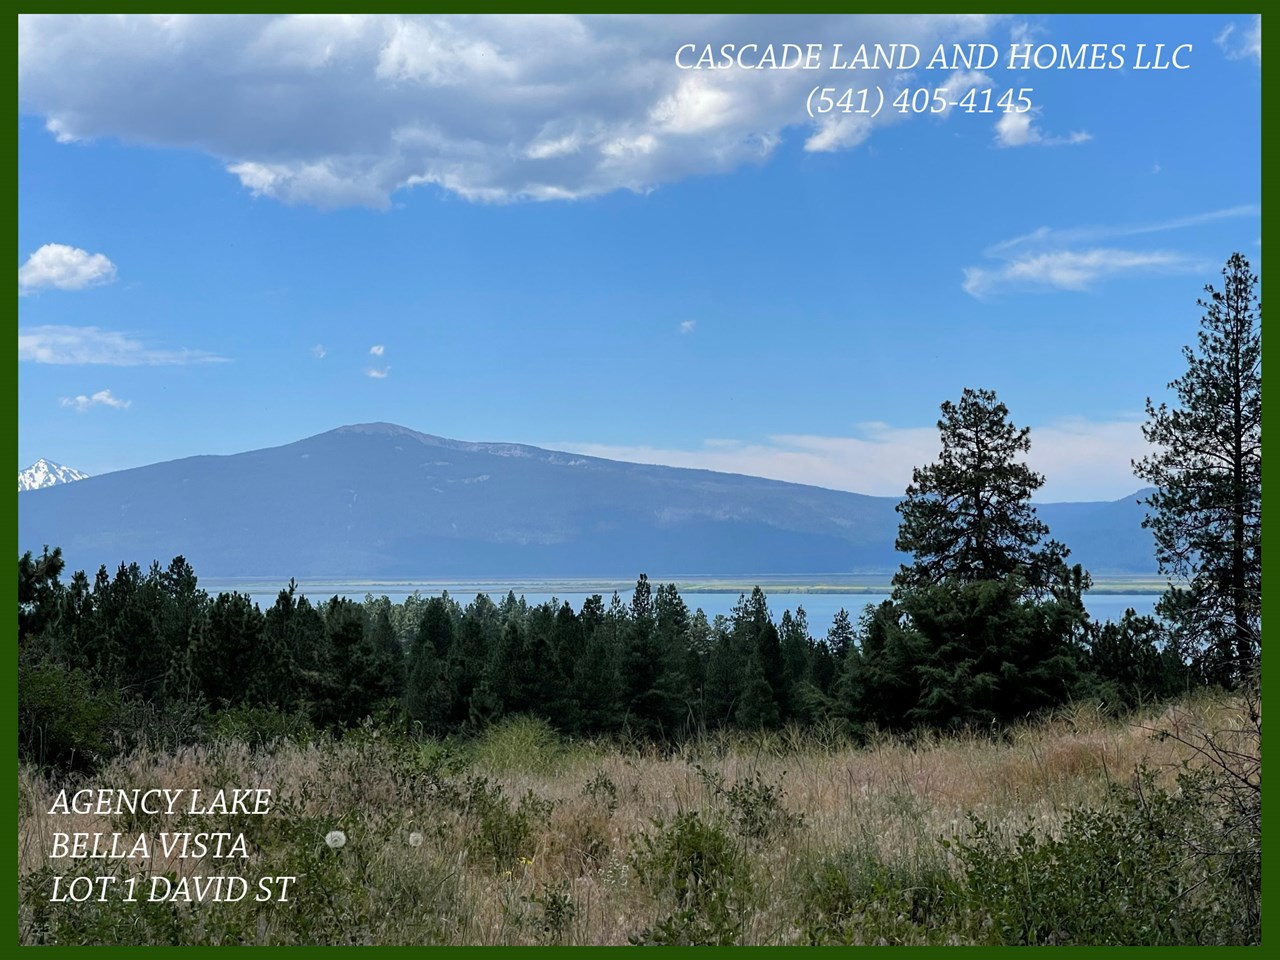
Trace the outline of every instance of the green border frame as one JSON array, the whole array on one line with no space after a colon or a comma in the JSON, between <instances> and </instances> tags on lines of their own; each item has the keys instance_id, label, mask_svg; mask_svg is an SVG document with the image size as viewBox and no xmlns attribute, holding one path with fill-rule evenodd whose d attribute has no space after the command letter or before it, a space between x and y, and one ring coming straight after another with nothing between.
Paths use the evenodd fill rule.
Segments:
<instances>
[{"instance_id":1,"label":"green border frame","mask_svg":"<svg viewBox=\"0 0 1280 960\"><path fill-rule=\"evenodd\" d=\"M15 13L168 13L186 5L186 12L209 13L255 13L350 12L361 5L323 0L301 3L294 0L274 4L264 10L263 5L236 0L179 5L142 0L131 0L112 6L82 2L62 2L36 3L31 0L19 0ZM535 0L488 0L479 12L469 4L441 3L431 5L430 12L447 13L544 13L548 12L686 14L714 12L776 14L776 5L746 4L700 4L693 8L681 4L652 2L640 5L623 3L539 2ZM1225 19L1258 13L1258 6L1244 9L1206 10L1204 4L1178 0L1162 3L1128 2L1119 9L1097 2L1074 6L1059 0L1033 0L1028 5L1015 6L1000 2L981 6L986 12L1030 14L1089 14L1101 16L1120 14L1213 14ZM0 676L0 691L5 707L5 725L16 737L17 673ZM506 955L526 951L542 952L565 948L456 946L433 948L467 956ZM1270 141L1276 129L1275 121L1268 122L1267 104L1275 102L1267 97L1268 83L1263 75L1263 107L1261 116L1263 169L1268 169L1265 158L1278 156ZM1264 566L1263 581L1263 619L1275 621L1280 614L1280 595L1270 593L1267 586L1275 586L1276 576L1268 577ZM907 10L912 13L973 12L973 5L939 2L912 4ZM1144 955L1173 956L1203 952L1197 947L1137 947L1126 950L1126 956ZM805 3L801 9L788 11L788 16L803 13L853 13L849 5L833 3ZM368 13L400 13L423 12L403 1L375 4L361 11ZM10 72L16 95L17 20L15 15L9 27ZM1099 951L1108 948L1062 947L1052 951L1055 957L1100 956ZM725 954L741 948L676 948L668 948L668 954L693 955ZM2 164L9 169L11 179L17 181L16 130ZM17 863L16 835L17 815L15 808L5 842L11 851L10 862ZM16 501L14 511L0 518L0 524L14 543L17 539ZM137 946L101 946L93 949L109 956L133 956ZM15 448L17 443L16 419L5 422L4 431ZM915 951L935 955L945 955L956 948L940 947L917 947ZM1264 368L1271 363L1279 348L1267 349L1268 340L1263 339ZM16 223L18 216L18 195L16 191L6 203ZM571 948L575 954L606 951L612 948L587 946ZM11 620L3 635L11 638L11 650L16 646L16 625ZM149 956L171 954L187 948L153 948ZM905 13L903 9L886 11L883 4L858 12ZM54 957L77 947L45 947ZM10 244L17 262L21 259L15 234L11 234ZM10 607L16 605L16 583L9 580ZM1266 897L1264 893L1263 930L1276 929L1276 925L1267 923ZM17 373L15 368L13 390L10 394L16 414L18 400L16 395ZM869 950L880 952L891 948L845 948L825 948L838 951ZM13 890L16 902L18 880L15 873L5 887ZM1264 495L1262 516L1274 515ZM1264 858L1263 875L1274 879L1276 871L1268 869ZM266 947L270 950L298 952L300 948ZM404 952L423 948L403 947L385 947ZM1268 220L1264 206L1262 225L1264 234ZM1271 423L1280 423L1273 411ZM1273 685L1264 678L1263 689ZM1261 278L1261 265L1254 265ZM1003 948L1007 951L1033 948ZM18 927L15 914L15 942ZM805 949L798 947L773 949Z\"/></svg>"}]
</instances>

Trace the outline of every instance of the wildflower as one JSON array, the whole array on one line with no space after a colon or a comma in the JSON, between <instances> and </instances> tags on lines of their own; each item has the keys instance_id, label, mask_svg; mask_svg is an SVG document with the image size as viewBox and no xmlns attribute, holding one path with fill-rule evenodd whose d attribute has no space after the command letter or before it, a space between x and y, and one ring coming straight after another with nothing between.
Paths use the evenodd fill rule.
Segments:
<instances>
[{"instance_id":1,"label":"wildflower","mask_svg":"<svg viewBox=\"0 0 1280 960\"><path fill-rule=\"evenodd\" d=\"M408 838L408 842L411 847L420 847L424 840L424 835L420 832L414 831L409 834Z\"/></svg>"},{"instance_id":2,"label":"wildflower","mask_svg":"<svg viewBox=\"0 0 1280 960\"><path fill-rule=\"evenodd\" d=\"M526 867L531 867L535 862L533 858L527 858L523 856L519 858L518 862L522 865Z\"/></svg>"},{"instance_id":3,"label":"wildflower","mask_svg":"<svg viewBox=\"0 0 1280 960\"><path fill-rule=\"evenodd\" d=\"M325 842L331 849L340 849L347 843L347 838L344 832L340 830L334 830L325 835Z\"/></svg>"}]
</instances>

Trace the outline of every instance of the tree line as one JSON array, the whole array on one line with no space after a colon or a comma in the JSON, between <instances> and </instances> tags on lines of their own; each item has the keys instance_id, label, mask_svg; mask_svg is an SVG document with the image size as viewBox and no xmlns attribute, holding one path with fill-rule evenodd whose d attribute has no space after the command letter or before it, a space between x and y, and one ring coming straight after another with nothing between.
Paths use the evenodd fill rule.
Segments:
<instances>
[{"instance_id":1,"label":"tree line","mask_svg":"<svg viewBox=\"0 0 1280 960\"><path fill-rule=\"evenodd\" d=\"M1260 647L1260 305L1248 263L1237 254L1226 263L1223 291L1208 287L1197 350L1187 347L1188 371L1170 384L1179 406L1148 405L1147 437L1154 449L1134 470L1158 487L1147 503L1161 571L1175 579L1151 618L1128 613L1118 622L1092 622L1081 601L1091 579L1036 515L1030 499L1045 479L1025 466L1030 431L1015 426L993 391L971 389L941 406L939 459L915 471L901 503L897 548L912 557L893 578L893 597L854 620L842 609L824 636L812 637L802 607L775 618L761 589L742 595L727 617L690 609L675 587L640 576L630 597L593 595L578 608L556 601L532 605L510 593L499 603L482 593L464 605L451 596L311 601L291 582L265 611L244 594L204 592L186 559L69 577L58 548L19 558L19 755L40 763L77 767L124 746L137 717L186 716L197 729L210 718L246 710L259 719L291 717L311 727L340 730L373 716L427 736L476 730L508 714L536 714L569 735L678 739L718 729L837 723L856 734L873 730L1003 725L1072 699L1095 698L1124 707L1209 684L1234 687L1257 675Z\"/></svg>"}]
</instances>

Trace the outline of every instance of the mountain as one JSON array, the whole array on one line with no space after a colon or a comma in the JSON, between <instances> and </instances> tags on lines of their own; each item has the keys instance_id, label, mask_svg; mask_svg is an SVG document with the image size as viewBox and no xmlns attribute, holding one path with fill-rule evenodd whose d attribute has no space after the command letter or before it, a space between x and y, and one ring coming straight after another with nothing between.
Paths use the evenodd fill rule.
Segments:
<instances>
[{"instance_id":1,"label":"mountain","mask_svg":"<svg viewBox=\"0 0 1280 960\"><path fill-rule=\"evenodd\" d=\"M70 570L186 557L201 576L247 578L631 577L642 571L657 575L747 576L769 574L888 573L895 569L896 499L710 471L625 463L520 445L449 440L384 423L348 426L282 446L226 456L200 456L101 475L85 481L30 492L19 503L19 543L22 550L61 545ZM1095 573L1144 573L1155 569L1149 533L1140 528L1142 509L1133 496L1113 503L1045 504L1039 508L1055 536Z\"/></svg>"},{"instance_id":2,"label":"mountain","mask_svg":"<svg viewBox=\"0 0 1280 960\"><path fill-rule=\"evenodd\" d=\"M18 473L18 491L21 492L75 482L88 479L88 475L69 467L42 458Z\"/></svg>"}]
</instances>

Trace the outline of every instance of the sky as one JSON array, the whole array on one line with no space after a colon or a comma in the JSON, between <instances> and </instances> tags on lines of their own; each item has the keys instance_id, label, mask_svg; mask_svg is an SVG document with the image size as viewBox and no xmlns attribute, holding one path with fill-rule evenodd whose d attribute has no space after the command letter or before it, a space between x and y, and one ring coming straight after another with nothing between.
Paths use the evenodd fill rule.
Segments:
<instances>
[{"instance_id":1,"label":"sky","mask_svg":"<svg viewBox=\"0 0 1280 960\"><path fill-rule=\"evenodd\" d=\"M937 457L939 405L969 387L992 389L1031 438L1030 464L1047 478L1038 500L1117 499L1138 489L1129 461L1144 454L1144 403L1165 401L1202 315L1196 301L1237 250L1261 273L1261 21L1256 16L106 16L26 15L19 18L18 468L43 457L95 474L183 457L273 447L351 423L386 421L454 439L524 443L618 459L725 470L880 495L901 495L915 466ZM768 68L768 45L816 48L811 69Z\"/></svg>"}]
</instances>

